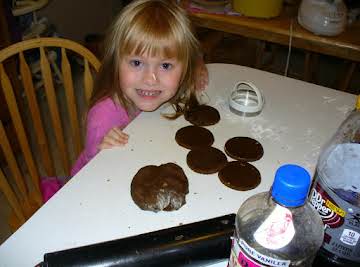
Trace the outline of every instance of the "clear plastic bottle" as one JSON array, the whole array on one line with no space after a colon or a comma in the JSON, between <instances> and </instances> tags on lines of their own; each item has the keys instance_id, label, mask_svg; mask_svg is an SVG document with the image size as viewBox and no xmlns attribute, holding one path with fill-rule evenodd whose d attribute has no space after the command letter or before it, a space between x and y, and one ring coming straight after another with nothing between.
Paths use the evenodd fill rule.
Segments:
<instances>
[{"instance_id":1,"label":"clear plastic bottle","mask_svg":"<svg viewBox=\"0 0 360 267\"><path fill-rule=\"evenodd\" d=\"M324 242L315 261L318 266L344 266L349 267L356 266L360 266L360 94L358 97L356 108L351 112L340 126L335 134L324 148L320 155L315 175L314 184L310 196L310 201L322 218L325 226L325 233Z\"/></svg>"},{"instance_id":2,"label":"clear plastic bottle","mask_svg":"<svg viewBox=\"0 0 360 267\"><path fill-rule=\"evenodd\" d=\"M303 168L299 166L290 164L281 166L277 171L271 190L267 192L256 194L245 201L241 206L236 216L235 231L228 267L241 266L253 267L262 266L311 266L313 260L323 241L323 224L320 217L307 200L311 179L309 173Z\"/></svg>"}]
</instances>

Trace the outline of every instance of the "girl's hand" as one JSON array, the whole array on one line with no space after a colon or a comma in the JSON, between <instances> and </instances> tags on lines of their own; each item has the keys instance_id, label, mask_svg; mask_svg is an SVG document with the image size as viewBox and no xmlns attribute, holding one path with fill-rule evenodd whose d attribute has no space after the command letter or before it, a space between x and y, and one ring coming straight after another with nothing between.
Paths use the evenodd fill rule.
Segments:
<instances>
[{"instance_id":1,"label":"girl's hand","mask_svg":"<svg viewBox=\"0 0 360 267\"><path fill-rule=\"evenodd\" d=\"M120 128L116 127L114 127L105 135L102 141L99 145L98 147L100 150L105 149L111 148L115 146L123 146L127 144L129 136L126 133L122 132Z\"/></svg>"},{"instance_id":2,"label":"girl's hand","mask_svg":"<svg viewBox=\"0 0 360 267\"><path fill-rule=\"evenodd\" d=\"M203 57L199 57L196 68L196 82L195 87L196 85L196 90L202 91L203 90L207 87L209 81L208 72L207 68L202 58Z\"/></svg>"}]
</instances>

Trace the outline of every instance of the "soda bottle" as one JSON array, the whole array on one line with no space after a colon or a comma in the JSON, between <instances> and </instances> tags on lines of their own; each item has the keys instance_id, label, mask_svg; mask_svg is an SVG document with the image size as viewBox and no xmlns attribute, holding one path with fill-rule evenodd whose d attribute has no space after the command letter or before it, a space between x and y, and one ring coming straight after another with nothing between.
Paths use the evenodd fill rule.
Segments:
<instances>
[{"instance_id":1,"label":"soda bottle","mask_svg":"<svg viewBox=\"0 0 360 267\"><path fill-rule=\"evenodd\" d=\"M231 253L228 265L229 267L242 266L250 267L267 266L282 266L287 267L304 266L311 266L313 260L323 241L323 224L320 217L307 200L311 182L311 178L308 172L302 167L295 165L288 164L280 167L276 172L274 181L270 191L257 194L246 200L241 206L236 216L235 223L235 231L232 243Z\"/></svg>"},{"instance_id":2,"label":"soda bottle","mask_svg":"<svg viewBox=\"0 0 360 267\"><path fill-rule=\"evenodd\" d=\"M324 242L315 260L316 266L324 266L328 267L335 266L360 266L360 94L357 100L356 108L351 112L340 126L335 134L324 148L319 157L314 179L314 184L310 196L310 201L322 218L325 226Z\"/></svg>"}]
</instances>

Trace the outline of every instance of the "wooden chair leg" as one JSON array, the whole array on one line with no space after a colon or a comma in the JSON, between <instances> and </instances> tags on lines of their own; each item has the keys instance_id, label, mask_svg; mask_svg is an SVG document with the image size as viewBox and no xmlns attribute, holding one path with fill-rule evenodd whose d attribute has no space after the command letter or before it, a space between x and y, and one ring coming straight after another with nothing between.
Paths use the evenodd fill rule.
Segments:
<instances>
[{"instance_id":1,"label":"wooden chair leg","mask_svg":"<svg viewBox=\"0 0 360 267\"><path fill-rule=\"evenodd\" d=\"M265 51L266 42L264 41L258 40L260 41L257 41L256 55L255 64L255 68L260 69L262 68L263 63L263 59Z\"/></svg>"},{"instance_id":2,"label":"wooden chair leg","mask_svg":"<svg viewBox=\"0 0 360 267\"><path fill-rule=\"evenodd\" d=\"M271 52L270 57L268 63L269 65L273 65L275 61L276 56L278 53L279 47L280 46L274 43L273 42L270 46L271 51L270 54Z\"/></svg>"},{"instance_id":3,"label":"wooden chair leg","mask_svg":"<svg viewBox=\"0 0 360 267\"><path fill-rule=\"evenodd\" d=\"M356 68L357 63L355 62L351 62L347 69L344 79L341 80L339 84L338 89L342 91L347 91L348 88L351 81L352 76Z\"/></svg>"},{"instance_id":4,"label":"wooden chair leg","mask_svg":"<svg viewBox=\"0 0 360 267\"><path fill-rule=\"evenodd\" d=\"M318 77L318 73L319 72L315 71L319 69L319 65L320 55L317 53L313 53L312 56L311 62L311 66L312 70L311 75L312 82L317 83L318 83L319 79Z\"/></svg>"},{"instance_id":5,"label":"wooden chair leg","mask_svg":"<svg viewBox=\"0 0 360 267\"><path fill-rule=\"evenodd\" d=\"M304 73L303 80L309 82L311 81L311 52L309 51L305 51L304 68Z\"/></svg>"},{"instance_id":6,"label":"wooden chair leg","mask_svg":"<svg viewBox=\"0 0 360 267\"><path fill-rule=\"evenodd\" d=\"M202 48L202 52L204 53L204 58L206 63L210 63L212 62L213 54L214 50L223 39L224 37L224 33L219 31L209 31L211 32L207 32L206 36L200 39L201 44Z\"/></svg>"},{"instance_id":7,"label":"wooden chair leg","mask_svg":"<svg viewBox=\"0 0 360 267\"><path fill-rule=\"evenodd\" d=\"M303 80L308 82L312 82L316 83L317 81L317 74L316 72L319 61L319 56L317 53L313 53L309 51L305 51L304 67Z\"/></svg>"}]
</instances>

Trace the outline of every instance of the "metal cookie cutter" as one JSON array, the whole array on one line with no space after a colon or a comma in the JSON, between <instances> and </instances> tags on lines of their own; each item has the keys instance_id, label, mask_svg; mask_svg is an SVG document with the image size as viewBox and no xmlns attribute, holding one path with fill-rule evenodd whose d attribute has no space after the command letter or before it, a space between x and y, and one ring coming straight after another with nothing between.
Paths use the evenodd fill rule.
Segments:
<instances>
[{"instance_id":1,"label":"metal cookie cutter","mask_svg":"<svg viewBox=\"0 0 360 267\"><path fill-rule=\"evenodd\" d=\"M244 116L255 116L259 114L263 108L264 103L264 99L262 94L260 90L253 84L249 82L239 81L234 87L230 95L229 102L230 110L236 114Z\"/></svg>"}]
</instances>

